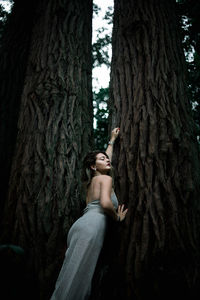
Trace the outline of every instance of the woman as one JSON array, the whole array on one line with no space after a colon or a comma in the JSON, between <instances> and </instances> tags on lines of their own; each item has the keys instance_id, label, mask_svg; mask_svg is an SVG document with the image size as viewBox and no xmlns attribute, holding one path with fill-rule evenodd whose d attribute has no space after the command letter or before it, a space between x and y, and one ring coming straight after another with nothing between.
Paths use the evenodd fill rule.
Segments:
<instances>
[{"instance_id":1,"label":"woman","mask_svg":"<svg viewBox=\"0 0 200 300\"><path fill-rule=\"evenodd\" d=\"M92 279L100 252L103 244L105 234L107 219L107 215L117 221L121 221L126 217L127 209L124 210L124 205L119 205L113 189L112 177L110 176L113 147L115 140L119 134L119 128L115 128L111 134L111 139L108 145L106 152L102 151L95 151L88 154L84 160L83 177L83 181L86 187L86 207L83 216L78 219L73 225L69 231L67 241L67 245L68 247L65 256L64 262L57 280L54 292L50 300L84 300L89 299Z\"/></svg>"}]
</instances>

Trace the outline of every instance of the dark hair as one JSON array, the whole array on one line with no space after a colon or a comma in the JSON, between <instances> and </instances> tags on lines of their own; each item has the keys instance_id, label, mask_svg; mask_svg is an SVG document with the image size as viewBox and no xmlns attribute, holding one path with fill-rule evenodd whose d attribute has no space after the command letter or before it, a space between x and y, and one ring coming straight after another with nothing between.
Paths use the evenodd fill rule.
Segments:
<instances>
[{"instance_id":1,"label":"dark hair","mask_svg":"<svg viewBox=\"0 0 200 300\"><path fill-rule=\"evenodd\" d=\"M96 161L96 156L100 153L104 154L107 158L109 158L108 154L104 151L98 150L94 150L96 151L89 152L86 156L83 161L82 174L82 179L83 185L87 188L91 182L92 178L94 177L95 171L92 169L91 168L92 165L95 165ZM111 171L110 172L109 170L108 175L112 176Z\"/></svg>"}]
</instances>

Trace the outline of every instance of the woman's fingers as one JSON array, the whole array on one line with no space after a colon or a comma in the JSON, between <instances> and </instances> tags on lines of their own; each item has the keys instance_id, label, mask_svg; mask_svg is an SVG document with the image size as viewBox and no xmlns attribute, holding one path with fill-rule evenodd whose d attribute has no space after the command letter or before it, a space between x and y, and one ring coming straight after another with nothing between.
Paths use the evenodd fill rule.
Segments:
<instances>
[{"instance_id":1,"label":"woman's fingers","mask_svg":"<svg viewBox=\"0 0 200 300\"><path fill-rule=\"evenodd\" d=\"M118 211L121 212L122 208L122 205L119 205L118 207Z\"/></svg>"},{"instance_id":2,"label":"woman's fingers","mask_svg":"<svg viewBox=\"0 0 200 300\"><path fill-rule=\"evenodd\" d=\"M124 206L126 205L123 204L121 205L119 205L118 208L118 212L122 214L126 214L128 210L128 208L124 210Z\"/></svg>"},{"instance_id":3,"label":"woman's fingers","mask_svg":"<svg viewBox=\"0 0 200 300\"><path fill-rule=\"evenodd\" d=\"M118 135L120 131L120 128L114 128L111 133L111 135L113 138L117 138Z\"/></svg>"},{"instance_id":4,"label":"woman's fingers","mask_svg":"<svg viewBox=\"0 0 200 300\"><path fill-rule=\"evenodd\" d=\"M123 213L126 215L127 211L128 211L128 207L127 209L125 209Z\"/></svg>"}]
</instances>

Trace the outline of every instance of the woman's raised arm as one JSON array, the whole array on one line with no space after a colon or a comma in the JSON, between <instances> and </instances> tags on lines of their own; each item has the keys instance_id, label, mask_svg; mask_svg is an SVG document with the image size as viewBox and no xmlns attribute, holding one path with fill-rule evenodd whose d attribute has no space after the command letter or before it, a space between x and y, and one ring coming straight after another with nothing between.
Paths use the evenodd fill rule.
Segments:
<instances>
[{"instance_id":1,"label":"woman's raised arm","mask_svg":"<svg viewBox=\"0 0 200 300\"><path fill-rule=\"evenodd\" d=\"M106 151L105 151L109 157L110 161L112 161L113 147L115 141L119 134L120 130L119 128L114 128L111 133L111 137L107 147Z\"/></svg>"}]
</instances>

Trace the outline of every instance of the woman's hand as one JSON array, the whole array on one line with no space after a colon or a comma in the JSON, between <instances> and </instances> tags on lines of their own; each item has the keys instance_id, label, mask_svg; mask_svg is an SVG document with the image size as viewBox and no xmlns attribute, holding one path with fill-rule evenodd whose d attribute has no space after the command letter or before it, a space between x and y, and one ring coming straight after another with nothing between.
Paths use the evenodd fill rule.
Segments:
<instances>
[{"instance_id":1,"label":"woman's hand","mask_svg":"<svg viewBox=\"0 0 200 300\"><path fill-rule=\"evenodd\" d=\"M124 204L118 206L118 210L117 214L119 218L119 221L123 221L125 219L127 211L128 211L128 208L124 210Z\"/></svg>"},{"instance_id":2,"label":"woman's hand","mask_svg":"<svg viewBox=\"0 0 200 300\"><path fill-rule=\"evenodd\" d=\"M114 142L118 136L120 131L120 128L114 128L111 133L111 137L110 141Z\"/></svg>"}]
</instances>

